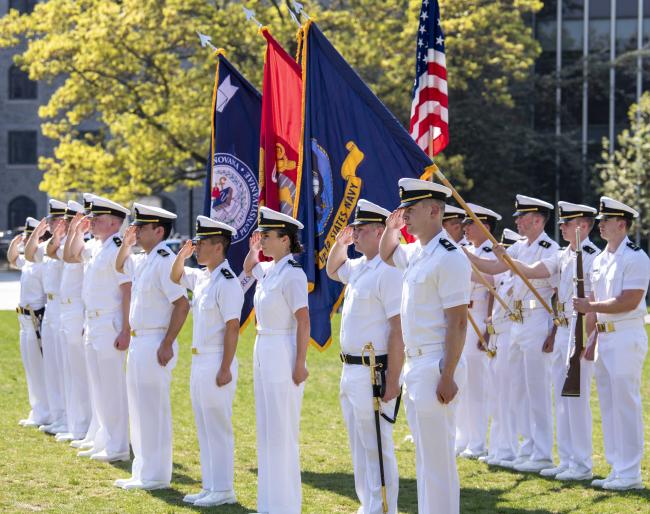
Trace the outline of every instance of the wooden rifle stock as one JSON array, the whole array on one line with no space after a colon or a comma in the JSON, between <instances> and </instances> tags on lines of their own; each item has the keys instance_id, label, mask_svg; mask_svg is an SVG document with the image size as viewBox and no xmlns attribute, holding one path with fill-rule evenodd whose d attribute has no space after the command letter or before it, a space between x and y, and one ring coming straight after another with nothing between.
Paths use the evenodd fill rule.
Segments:
<instances>
[{"instance_id":1,"label":"wooden rifle stock","mask_svg":"<svg viewBox=\"0 0 650 514\"><path fill-rule=\"evenodd\" d=\"M584 314L576 312L574 332L572 335L574 351L569 360L569 365L566 378L562 389L561 396L566 397L580 397L580 365L581 359L585 346L586 326ZM584 278L583 261L579 227L576 231L576 286L577 298L585 298Z\"/></svg>"}]
</instances>

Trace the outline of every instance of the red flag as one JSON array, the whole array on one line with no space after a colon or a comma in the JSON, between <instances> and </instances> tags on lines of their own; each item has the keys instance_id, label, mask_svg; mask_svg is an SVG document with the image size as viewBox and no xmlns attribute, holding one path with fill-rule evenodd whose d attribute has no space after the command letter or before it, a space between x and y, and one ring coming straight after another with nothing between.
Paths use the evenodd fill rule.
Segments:
<instances>
[{"instance_id":1,"label":"red flag","mask_svg":"<svg viewBox=\"0 0 650 514\"><path fill-rule=\"evenodd\" d=\"M302 119L302 77L301 68L271 35L267 28L262 28L262 35L267 39L267 49L264 68L261 127L260 136L260 167L259 171L260 191L260 203L294 217L294 210Z\"/></svg>"}]
</instances>

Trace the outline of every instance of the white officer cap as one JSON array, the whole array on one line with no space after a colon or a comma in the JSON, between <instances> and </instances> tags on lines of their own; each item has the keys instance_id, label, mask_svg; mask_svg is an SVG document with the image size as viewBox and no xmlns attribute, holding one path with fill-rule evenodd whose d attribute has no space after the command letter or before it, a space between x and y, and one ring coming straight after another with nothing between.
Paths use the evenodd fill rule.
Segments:
<instances>
[{"instance_id":1,"label":"white officer cap","mask_svg":"<svg viewBox=\"0 0 650 514\"><path fill-rule=\"evenodd\" d=\"M636 218L640 215L636 210L619 201L603 195L600 199L600 210L596 219L600 220L609 218L610 217L619 217L631 220Z\"/></svg>"},{"instance_id":2,"label":"white officer cap","mask_svg":"<svg viewBox=\"0 0 650 514\"><path fill-rule=\"evenodd\" d=\"M151 223L170 224L177 218L176 214L158 207L148 206L140 203L134 202L133 207L133 220L130 225L141 226Z\"/></svg>"},{"instance_id":3,"label":"white officer cap","mask_svg":"<svg viewBox=\"0 0 650 514\"><path fill-rule=\"evenodd\" d=\"M476 216L480 220L489 222L493 224L502 219L502 216L492 210L478 205L473 203L467 203L467 205ZM465 219L464 217L463 223L467 224L473 222L472 218L465 214Z\"/></svg>"},{"instance_id":4,"label":"white officer cap","mask_svg":"<svg viewBox=\"0 0 650 514\"><path fill-rule=\"evenodd\" d=\"M90 212L92 201L95 196L97 196L92 193L83 193L84 210L86 214L89 214Z\"/></svg>"},{"instance_id":5,"label":"white officer cap","mask_svg":"<svg viewBox=\"0 0 650 514\"><path fill-rule=\"evenodd\" d=\"M66 203L55 199L49 199L49 210L48 217L51 218L63 217L66 213L67 205Z\"/></svg>"},{"instance_id":6,"label":"white officer cap","mask_svg":"<svg viewBox=\"0 0 650 514\"><path fill-rule=\"evenodd\" d=\"M28 236L32 233L39 223L40 222L36 219L32 217L27 217L25 223L25 227L24 234Z\"/></svg>"},{"instance_id":7,"label":"white officer cap","mask_svg":"<svg viewBox=\"0 0 650 514\"><path fill-rule=\"evenodd\" d=\"M84 212L84 207L79 203L75 201L71 200L67 203L65 218L68 220L73 218L75 214Z\"/></svg>"},{"instance_id":8,"label":"white officer cap","mask_svg":"<svg viewBox=\"0 0 650 514\"><path fill-rule=\"evenodd\" d=\"M524 239L524 237L510 229L507 228L503 230L500 244L505 247L511 246L518 241Z\"/></svg>"},{"instance_id":9,"label":"white officer cap","mask_svg":"<svg viewBox=\"0 0 650 514\"><path fill-rule=\"evenodd\" d=\"M223 236L231 239L236 233L236 229L229 225L199 214L196 220L196 227L194 241L208 238L214 236Z\"/></svg>"},{"instance_id":10,"label":"white officer cap","mask_svg":"<svg viewBox=\"0 0 650 514\"><path fill-rule=\"evenodd\" d=\"M514 217L524 215L530 212L537 212L543 214L549 214L554 209L552 204L539 199L523 195L517 194L516 197L515 207L516 211L513 215Z\"/></svg>"},{"instance_id":11,"label":"white officer cap","mask_svg":"<svg viewBox=\"0 0 650 514\"><path fill-rule=\"evenodd\" d=\"M260 207L258 218L258 231L267 231L271 230L284 229L295 232L299 229L303 229L304 227L302 223L292 217L277 211L271 209L267 207Z\"/></svg>"},{"instance_id":12,"label":"white officer cap","mask_svg":"<svg viewBox=\"0 0 650 514\"><path fill-rule=\"evenodd\" d=\"M390 211L364 199L360 199L357 204L355 211L355 217L354 222L349 225L356 226L371 223L378 223L385 224L387 218L390 214Z\"/></svg>"},{"instance_id":13,"label":"white officer cap","mask_svg":"<svg viewBox=\"0 0 650 514\"><path fill-rule=\"evenodd\" d=\"M123 219L130 213L129 209L117 203L103 197L97 196L93 196L91 206L89 217L94 217L105 214L107 214L119 217Z\"/></svg>"},{"instance_id":14,"label":"white officer cap","mask_svg":"<svg viewBox=\"0 0 650 514\"><path fill-rule=\"evenodd\" d=\"M452 205L445 204L445 209L443 217L443 221L454 219L460 219L464 218L466 214L463 209Z\"/></svg>"},{"instance_id":15,"label":"white officer cap","mask_svg":"<svg viewBox=\"0 0 650 514\"><path fill-rule=\"evenodd\" d=\"M430 181L410 178L401 178L398 182L401 203L397 208L404 208L414 204L419 201L427 198L443 200L451 196L451 190L444 186Z\"/></svg>"},{"instance_id":16,"label":"white officer cap","mask_svg":"<svg viewBox=\"0 0 650 514\"><path fill-rule=\"evenodd\" d=\"M558 201L558 213L559 219L558 224L562 224L573 218L586 217L595 217L597 210L594 208L586 205L567 202L563 201Z\"/></svg>"}]
</instances>

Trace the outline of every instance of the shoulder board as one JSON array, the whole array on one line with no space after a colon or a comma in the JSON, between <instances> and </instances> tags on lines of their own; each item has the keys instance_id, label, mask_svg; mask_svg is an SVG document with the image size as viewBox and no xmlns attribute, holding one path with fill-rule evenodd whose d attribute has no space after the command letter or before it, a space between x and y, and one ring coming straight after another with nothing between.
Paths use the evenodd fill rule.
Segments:
<instances>
[{"instance_id":1,"label":"shoulder board","mask_svg":"<svg viewBox=\"0 0 650 514\"><path fill-rule=\"evenodd\" d=\"M162 256L165 257L169 256L169 252L164 249L159 249L157 252L157 254Z\"/></svg>"},{"instance_id":2,"label":"shoulder board","mask_svg":"<svg viewBox=\"0 0 650 514\"><path fill-rule=\"evenodd\" d=\"M551 243L547 241L543 240L541 242L540 240L538 244L544 248L548 249L549 248L551 247Z\"/></svg>"},{"instance_id":3,"label":"shoulder board","mask_svg":"<svg viewBox=\"0 0 650 514\"><path fill-rule=\"evenodd\" d=\"M483 251L489 253L493 251L491 247L490 247L487 246L482 248Z\"/></svg>"},{"instance_id":4,"label":"shoulder board","mask_svg":"<svg viewBox=\"0 0 650 514\"><path fill-rule=\"evenodd\" d=\"M456 250L456 246L448 240L444 238L440 238L439 242L447 251L451 251Z\"/></svg>"},{"instance_id":5,"label":"shoulder board","mask_svg":"<svg viewBox=\"0 0 650 514\"><path fill-rule=\"evenodd\" d=\"M586 245L584 246L583 246L582 250L589 254L593 254L597 251L593 247Z\"/></svg>"},{"instance_id":6,"label":"shoulder board","mask_svg":"<svg viewBox=\"0 0 650 514\"><path fill-rule=\"evenodd\" d=\"M233 273L228 269L226 268L222 268L221 271L222 275L227 279L233 279L234 277Z\"/></svg>"},{"instance_id":7,"label":"shoulder board","mask_svg":"<svg viewBox=\"0 0 650 514\"><path fill-rule=\"evenodd\" d=\"M296 261L292 259L291 258L288 262L292 267L301 268L301 265Z\"/></svg>"},{"instance_id":8,"label":"shoulder board","mask_svg":"<svg viewBox=\"0 0 650 514\"><path fill-rule=\"evenodd\" d=\"M639 251L641 248L635 244L630 241L631 242L628 242L626 246L633 250L634 251Z\"/></svg>"},{"instance_id":9,"label":"shoulder board","mask_svg":"<svg viewBox=\"0 0 650 514\"><path fill-rule=\"evenodd\" d=\"M117 247L120 247L122 244L122 239L116 236L114 238L113 236L113 241Z\"/></svg>"}]
</instances>

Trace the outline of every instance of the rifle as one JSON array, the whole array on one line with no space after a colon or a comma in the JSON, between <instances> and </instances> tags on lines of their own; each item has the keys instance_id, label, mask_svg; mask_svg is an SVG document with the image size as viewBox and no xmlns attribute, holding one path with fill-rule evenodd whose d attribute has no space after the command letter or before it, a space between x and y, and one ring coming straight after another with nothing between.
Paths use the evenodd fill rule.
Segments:
<instances>
[{"instance_id":1,"label":"rifle","mask_svg":"<svg viewBox=\"0 0 650 514\"><path fill-rule=\"evenodd\" d=\"M580 397L580 366L582 354L585 346L586 323L585 314L576 311L574 332L571 338L574 343L574 349L569 358L567 375L562 389L561 396L566 397ZM576 276L575 278L577 298L585 298L584 279L583 262L579 227L576 230Z\"/></svg>"}]
</instances>

